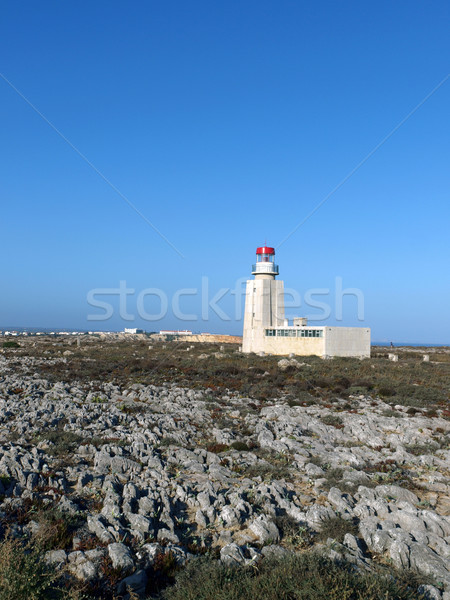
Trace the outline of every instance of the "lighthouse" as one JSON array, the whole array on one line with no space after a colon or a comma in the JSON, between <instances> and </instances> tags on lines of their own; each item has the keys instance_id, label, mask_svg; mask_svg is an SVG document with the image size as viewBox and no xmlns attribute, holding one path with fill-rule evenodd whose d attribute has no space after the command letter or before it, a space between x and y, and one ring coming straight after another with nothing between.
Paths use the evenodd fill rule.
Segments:
<instances>
[{"instance_id":1,"label":"lighthouse","mask_svg":"<svg viewBox=\"0 0 450 600\"><path fill-rule=\"evenodd\" d=\"M265 351L265 331L268 328L284 326L284 286L283 281L275 279L279 274L278 266L275 262L275 248L266 246L256 248L256 261L252 268L253 280L247 281L244 320L243 345L242 352L254 352Z\"/></svg>"},{"instance_id":2,"label":"lighthouse","mask_svg":"<svg viewBox=\"0 0 450 600\"><path fill-rule=\"evenodd\" d=\"M331 327L324 325L308 326L306 317L295 317L291 326L285 317L284 302L284 282L275 278L279 275L279 269L275 261L275 248L263 246L256 249L256 261L252 268L253 280L247 280L245 306L242 351L246 353L254 352L278 355L287 355L292 354L306 356L314 355L326 358L341 356L363 358L370 357L370 329L362 327Z\"/></svg>"}]
</instances>

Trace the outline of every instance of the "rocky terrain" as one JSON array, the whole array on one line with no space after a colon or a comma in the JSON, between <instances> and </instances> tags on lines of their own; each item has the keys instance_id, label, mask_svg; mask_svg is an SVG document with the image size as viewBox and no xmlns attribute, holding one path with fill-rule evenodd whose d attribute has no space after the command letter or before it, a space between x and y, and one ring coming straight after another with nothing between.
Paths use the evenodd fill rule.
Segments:
<instances>
[{"instance_id":1,"label":"rocky terrain","mask_svg":"<svg viewBox=\"0 0 450 600\"><path fill-rule=\"evenodd\" d=\"M122 341L113 350L97 345L27 340L18 348L6 348L0 356L0 516L3 539L32 540L48 563L91 598L144 598L159 592L174 572L196 556L206 554L229 565L256 564L263 559L316 549L334 560L344 559L364 571L376 568L412 570L420 576L409 597L450 600L450 474L448 388L450 365L446 357L423 364L420 354L405 353L395 365L383 353L365 361L242 357L235 347L196 346ZM392 390L385 389L390 377L396 382ZM243 372L252 374L242 385ZM113 373L105 368L114 363Z\"/></svg>"}]
</instances>

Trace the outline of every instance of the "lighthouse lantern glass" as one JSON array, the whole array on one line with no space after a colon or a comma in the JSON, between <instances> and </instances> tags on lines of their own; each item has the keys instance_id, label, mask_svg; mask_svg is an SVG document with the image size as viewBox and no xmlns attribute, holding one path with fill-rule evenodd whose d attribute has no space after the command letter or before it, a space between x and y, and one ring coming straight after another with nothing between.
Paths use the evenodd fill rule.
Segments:
<instances>
[{"instance_id":1,"label":"lighthouse lantern glass","mask_svg":"<svg viewBox=\"0 0 450 600\"><path fill-rule=\"evenodd\" d=\"M258 247L256 251L257 257L257 263L263 262L267 262L274 263L275 251L275 249L271 247L265 246L261 246L263 247Z\"/></svg>"},{"instance_id":2,"label":"lighthouse lantern glass","mask_svg":"<svg viewBox=\"0 0 450 600\"><path fill-rule=\"evenodd\" d=\"M272 254L264 253L262 254L258 254L257 257L257 262L274 262L274 255Z\"/></svg>"}]
</instances>

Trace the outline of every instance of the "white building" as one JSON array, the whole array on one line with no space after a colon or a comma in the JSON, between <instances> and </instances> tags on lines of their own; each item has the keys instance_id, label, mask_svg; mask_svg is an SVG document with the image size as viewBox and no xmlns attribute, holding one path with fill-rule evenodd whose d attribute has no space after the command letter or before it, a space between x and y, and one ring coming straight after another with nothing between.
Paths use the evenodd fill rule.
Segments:
<instances>
[{"instance_id":1,"label":"white building","mask_svg":"<svg viewBox=\"0 0 450 600\"><path fill-rule=\"evenodd\" d=\"M125 328L124 331L124 333L133 334L141 334L145 332L141 329L133 328Z\"/></svg>"},{"instance_id":2,"label":"white building","mask_svg":"<svg viewBox=\"0 0 450 600\"><path fill-rule=\"evenodd\" d=\"M162 330L158 333L161 335L174 335L181 336L192 335L193 333L192 331L188 330Z\"/></svg>"},{"instance_id":3,"label":"white building","mask_svg":"<svg viewBox=\"0 0 450 600\"><path fill-rule=\"evenodd\" d=\"M308 326L305 318L295 318L291 327L284 315L284 281L274 279L279 273L278 265L274 263L275 249L265 246L256 249L257 260L252 269L253 280L247 281L244 319L243 342L242 350L246 353L253 352L261 352L279 355L317 355L323 357L343 356L363 358L370 357L370 328L350 327Z\"/></svg>"}]
</instances>

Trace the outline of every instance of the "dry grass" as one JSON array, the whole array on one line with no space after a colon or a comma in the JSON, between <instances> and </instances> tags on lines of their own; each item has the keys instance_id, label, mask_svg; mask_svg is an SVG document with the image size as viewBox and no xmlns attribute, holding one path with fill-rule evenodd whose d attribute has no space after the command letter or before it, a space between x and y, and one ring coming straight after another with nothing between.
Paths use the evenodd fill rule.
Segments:
<instances>
[{"instance_id":1,"label":"dry grass","mask_svg":"<svg viewBox=\"0 0 450 600\"><path fill-rule=\"evenodd\" d=\"M338 564L313 553L306 552L285 558L281 561L265 560L256 566L243 568L231 568L207 559L198 559L190 562L185 570L179 574L175 585L166 589L161 597L165 600L252 600L259 598L267 600L356 600L424 600L423 596L417 593L418 581L414 575L397 573L393 569L383 574L379 572L369 574L356 571L344 563Z\"/></svg>"},{"instance_id":2,"label":"dry grass","mask_svg":"<svg viewBox=\"0 0 450 600\"><path fill-rule=\"evenodd\" d=\"M393 405L400 404L420 409L445 408L448 402L450 387L450 354L444 350L433 352L432 362L423 363L421 352L396 350L401 357L398 363L387 361L387 349L374 349L373 358L361 361L357 359L341 358L325 361L317 357L301 357L306 366L298 370L280 371L277 365L279 357L246 355L237 352L237 346L228 345L220 358L213 356L220 348L218 344L198 344L187 352L188 344L176 342L152 343L152 349L148 350L148 342L143 340L98 341L93 338L88 341L83 340L81 348L70 346L63 340L40 340L35 347L28 343L13 351L19 355L54 358L61 357L64 350L69 349L74 353L66 361L51 365L43 361L38 365L33 365L32 370L53 381L80 382L96 381L100 392L102 382L111 381L123 386L135 383L160 385L169 382L195 389L209 390L210 401L226 389L238 392L264 403L283 394L291 406L332 402L337 398L347 398L354 393L381 397ZM199 359L199 354L207 354L209 358Z\"/></svg>"}]
</instances>

